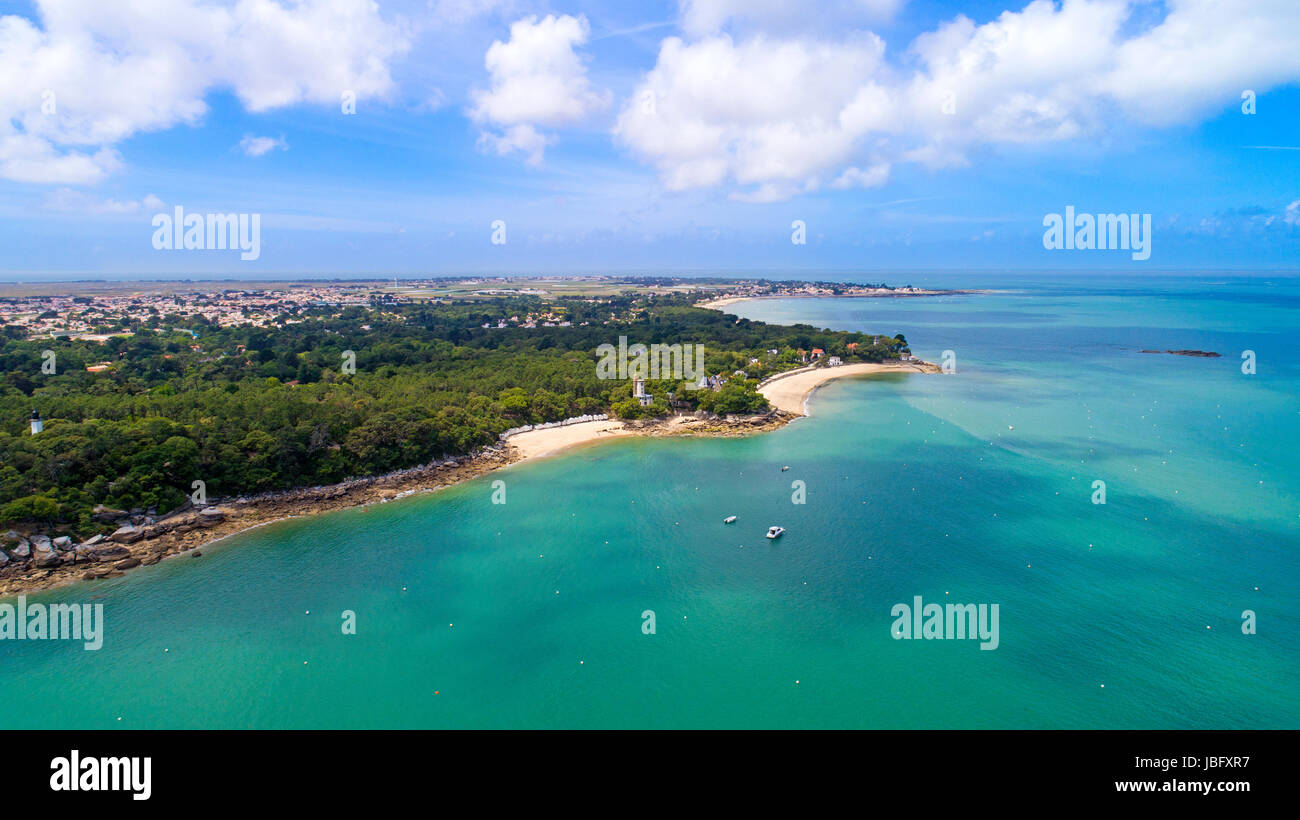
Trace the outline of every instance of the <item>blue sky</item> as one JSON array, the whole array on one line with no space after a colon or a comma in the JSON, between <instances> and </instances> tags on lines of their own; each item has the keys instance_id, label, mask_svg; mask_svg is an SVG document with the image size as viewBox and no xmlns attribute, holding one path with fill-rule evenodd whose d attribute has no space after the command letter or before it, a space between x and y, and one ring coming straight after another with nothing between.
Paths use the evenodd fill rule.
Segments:
<instances>
[{"instance_id":1,"label":"blue sky","mask_svg":"<svg viewBox=\"0 0 1300 820\"><path fill-rule=\"evenodd\" d=\"M0 94L0 275L4 279L426 275L487 273L1000 269L1295 270L1300 248L1300 7L1294 0L1232 4L1098 0L955 4L917 0L834 0L819 5L723 0L642 3L311 0L0 2L0 71L8 81ZM1140 263L1121 251L1047 251L1042 218L1069 205L1081 212L1150 213L1154 228L1151 259ZM262 255L252 262L224 250L156 251L151 219L180 205L187 212L260 213ZM791 244L792 221L806 223L807 244ZM506 223L506 244L491 243L493 221ZM356 94L356 114L343 113L342 93ZM1255 114L1242 113L1246 89L1255 91Z\"/></svg>"}]
</instances>

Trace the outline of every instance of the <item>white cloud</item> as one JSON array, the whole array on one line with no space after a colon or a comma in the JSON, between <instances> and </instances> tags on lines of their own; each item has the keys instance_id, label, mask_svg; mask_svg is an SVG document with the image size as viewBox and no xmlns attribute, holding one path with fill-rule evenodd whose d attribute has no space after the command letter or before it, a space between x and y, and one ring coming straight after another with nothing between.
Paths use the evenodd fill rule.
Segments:
<instances>
[{"instance_id":1,"label":"white cloud","mask_svg":"<svg viewBox=\"0 0 1300 820\"><path fill-rule=\"evenodd\" d=\"M832 183L832 187L840 189L846 189L858 187L866 188L882 186L888 181L890 170L890 165L886 163L881 163L862 170L855 166L845 169L837 179Z\"/></svg>"},{"instance_id":2,"label":"white cloud","mask_svg":"<svg viewBox=\"0 0 1300 820\"><path fill-rule=\"evenodd\" d=\"M527 124L509 126L501 135L486 130L479 135L479 147L484 150L489 150L501 156L505 156L515 152L524 153L528 164L536 167L541 165L545 148L549 140L532 126Z\"/></svg>"},{"instance_id":3,"label":"white cloud","mask_svg":"<svg viewBox=\"0 0 1300 820\"><path fill-rule=\"evenodd\" d=\"M386 95L392 88L388 62L409 47L404 30L381 19L374 0L237 0L220 4L195 0L36 0L41 26L21 16L0 16L0 76L24 78L22 83L0 83L0 177L26 182L93 183L102 179L119 165L113 145L139 132L198 123L208 109L203 97L216 88L230 89L250 111L259 112L296 103L338 104L344 90L363 98Z\"/></svg>"},{"instance_id":4,"label":"white cloud","mask_svg":"<svg viewBox=\"0 0 1300 820\"><path fill-rule=\"evenodd\" d=\"M140 201L132 200L121 201L110 198L99 198L86 193L67 188L60 188L47 195L43 204L44 209L53 211L100 215L118 215L154 211L165 207L165 203L153 194L148 194Z\"/></svg>"},{"instance_id":5,"label":"white cloud","mask_svg":"<svg viewBox=\"0 0 1300 820\"><path fill-rule=\"evenodd\" d=\"M240 149L247 155L251 157L260 157L275 149L288 150L288 144L283 138L261 137L248 134L241 139L239 145Z\"/></svg>"},{"instance_id":6,"label":"white cloud","mask_svg":"<svg viewBox=\"0 0 1300 820\"><path fill-rule=\"evenodd\" d=\"M883 64L884 42L870 34L840 44L803 39L785 41L756 37L738 44L724 34L693 43L670 37L662 43L658 62L620 113L614 132L621 141L656 164L667 187L676 190L717 185L727 180L761 187L760 199L779 189L793 191L815 183L825 169L848 164L860 139L872 131L890 132L897 114L886 90L871 78L887 73Z\"/></svg>"},{"instance_id":7,"label":"white cloud","mask_svg":"<svg viewBox=\"0 0 1300 820\"><path fill-rule=\"evenodd\" d=\"M120 157L113 149L103 148L93 153L83 152L59 152L49 141L26 134L7 132L4 122L0 120L0 178L28 183L72 184L97 182L121 167Z\"/></svg>"},{"instance_id":8,"label":"white cloud","mask_svg":"<svg viewBox=\"0 0 1300 820\"><path fill-rule=\"evenodd\" d=\"M1287 224L1294 225L1300 224L1300 200L1295 200L1289 204L1285 210L1284 220Z\"/></svg>"},{"instance_id":9,"label":"white cloud","mask_svg":"<svg viewBox=\"0 0 1300 820\"><path fill-rule=\"evenodd\" d=\"M969 166L970 162L961 148L946 145L944 139L940 138L919 147L902 151L902 161L913 162L931 169L960 168Z\"/></svg>"},{"instance_id":10,"label":"white cloud","mask_svg":"<svg viewBox=\"0 0 1300 820\"><path fill-rule=\"evenodd\" d=\"M797 193L815 191L819 185L818 181L812 180L800 185L782 182L767 182L760 184L752 190L734 192L728 197L736 201L754 203L768 203L786 200Z\"/></svg>"},{"instance_id":11,"label":"white cloud","mask_svg":"<svg viewBox=\"0 0 1300 820\"><path fill-rule=\"evenodd\" d=\"M1262 90L1300 79L1300 46L1296 43L1300 26L1300 4L1290 0L1257 0L1248 4L1219 3L1212 0L1169 0L1170 14L1160 25L1117 46L1112 68L1096 81L1099 91L1117 100L1134 119L1158 125L1178 123L1222 108L1224 98L1234 107L1240 105L1240 93L1245 89Z\"/></svg>"},{"instance_id":12,"label":"white cloud","mask_svg":"<svg viewBox=\"0 0 1300 820\"><path fill-rule=\"evenodd\" d=\"M485 65L491 77L491 89L471 92L474 104L469 113L471 119L485 127L479 141L503 154L516 150L525 152L533 164L541 163L543 148L549 140L536 129L573 124L609 104L610 93L591 89L584 64L574 48L585 43L589 35L589 25L585 17L549 15L539 21L535 16L512 23L509 42L495 41L486 52ZM494 127L502 130L500 134L490 131Z\"/></svg>"},{"instance_id":13,"label":"white cloud","mask_svg":"<svg viewBox=\"0 0 1300 820\"><path fill-rule=\"evenodd\" d=\"M1264 90L1300 79L1300 48L1295 48L1295 32L1300 29L1300 4L1292 0L1261 0L1248 6L1201 0L1166 0L1162 9L1137 0L1037 0L980 25L961 15L916 38L893 65L885 59L884 41L861 29L834 36L808 32L774 37L753 29L778 18L784 3L684 0L683 28L696 39L666 38L656 61L622 107L614 131L616 138L658 169L664 186L672 190L723 185L746 187L737 198L765 200L813 188L830 178L837 187L875 181L855 169L910 161L936 168L968 165L967 152L974 146L1040 144L1095 137L1124 122L1158 127L1189 122L1237 107L1242 89ZM751 27L726 34L739 18Z\"/></svg>"}]
</instances>

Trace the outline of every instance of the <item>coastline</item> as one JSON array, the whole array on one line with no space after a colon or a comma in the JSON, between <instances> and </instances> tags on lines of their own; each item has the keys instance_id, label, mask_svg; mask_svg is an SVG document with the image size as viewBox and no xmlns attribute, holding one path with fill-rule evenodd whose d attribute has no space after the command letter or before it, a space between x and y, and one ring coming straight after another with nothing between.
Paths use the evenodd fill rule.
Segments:
<instances>
[{"instance_id":1,"label":"coastline","mask_svg":"<svg viewBox=\"0 0 1300 820\"><path fill-rule=\"evenodd\" d=\"M616 419L608 419L599 421L590 421L566 426L523 432L510 436L505 442L518 456L518 461L524 461L549 455L569 447L588 442L628 435L631 431L624 422Z\"/></svg>"},{"instance_id":2,"label":"coastline","mask_svg":"<svg viewBox=\"0 0 1300 820\"><path fill-rule=\"evenodd\" d=\"M928 362L917 360L912 362L882 363L858 363L796 371L776 376L761 385L758 390L776 409L799 416L807 416L807 400L821 384L840 378L890 372L917 373L941 373L939 366Z\"/></svg>"},{"instance_id":3,"label":"coastline","mask_svg":"<svg viewBox=\"0 0 1300 820\"><path fill-rule=\"evenodd\" d=\"M803 293L765 294L743 296L726 296L694 303L694 307L715 310L745 301L817 298L840 299L917 298L957 295L974 295L991 293L995 291L980 289L932 290L914 289L906 291L897 291L882 290L859 293L843 293L839 294Z\"/></svg>"},{"instance_id":4,"label":"coastline","mask_svg":"<svg viewBox=\"0 0 1300 820\"><path fill-rule=\"evenodd\" d=\"M686 416L640 422L603 420L519 433L502 442L466 457L449 459L380 476L355 479L337 484L276 492L249 498L225 499L213 505L222 512L218 521L198 527L190 523L197 517L190 511L173 514L148 527L150 535L129 543L101 542L113 555L94 559L88 557L50 567L14 567L0 579L0 599L58 587L77 582L119 577L132 569L184 555L201 558L201 550L230 537L278 521L382 503L417 494L437 491L512 465L546 457L576 446L625 436L742 436L781 427L794 417L776 410L761 415L715 419Z\"/></svg>"},{"instance_id":5,"label":"coastline","mask_svg":"<svg viewBox=\"0 0 1300 820\"><path fill-rule=\"evenodd\" d=\"M134 568L185 555L201 557L201 549L241 533L281 520L382 503L420 493L433 492L512 465L550 456L580 445L630 436L648 437L679 436L741 437L777 429L806 414L806 400L819 385L837 378L883 372L939 372L937 365L919 362L888 364L863 363L798 371L774 377L758 389L773 404L769 412L750 416L728 416L724 418L688 415L645 421L602 420L518 433L497 444L462 458L454 458L380 476L355 479L336 484L223 500L215 505L221 512L216 522L192 523L202 517L188 511L171 515L149 526L147 536L129 543L101 542L111 555L40 568L30 564L0 578L0 599L79 582L119 577Z\"/></svg>"}]
</instances>

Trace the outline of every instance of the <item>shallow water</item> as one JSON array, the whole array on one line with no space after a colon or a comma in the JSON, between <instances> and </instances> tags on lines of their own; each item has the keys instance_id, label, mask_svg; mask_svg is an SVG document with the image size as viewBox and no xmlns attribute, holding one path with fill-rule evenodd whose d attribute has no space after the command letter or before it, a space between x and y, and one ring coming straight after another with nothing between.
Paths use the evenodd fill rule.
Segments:
<instances>
[{"instance_id":1,"label":"shallow water","mask_svg":"<svg viewBox=\"0 0 1300 820\"><path fill-rule=\"evenodd\" d=\"M1014 288L1015 292L933 299L760 301L727 308L750 318L907 335L916 354L936 362L953 350L955 375L869 377L826 384L810 402L812 417L753 439L619 439L525 464L437 493L268 526L126 576L32 596L31 600L103 603L108 628L101 651L62 641L0 641L0 685L7 694L4 727L961 727L1300 728L1300 611L1298 587L1300 289L1295 280L1077 278L946 284ZM891 608L918 595L926 602L998 604L999 646L983 652L975 640L893 640ZM1218 350L1219 360L1142 354L1144 348ZM1255 350L1259 372L1242 375L1240 354ZM1258 634L1242 634L1242 612L1256 612ZM807 503L792 504L793 481L804 481ZM506 504L491 503L495 480L505 481ZM1095 480L1106 482L1106 504L1092 504ZM356 635L342 632L344 610L356 613ZM778 542L762 538L771 523L789 530ZM642 632L646 610L655 612L655 634Z\"/></svg>"}]
</instances>

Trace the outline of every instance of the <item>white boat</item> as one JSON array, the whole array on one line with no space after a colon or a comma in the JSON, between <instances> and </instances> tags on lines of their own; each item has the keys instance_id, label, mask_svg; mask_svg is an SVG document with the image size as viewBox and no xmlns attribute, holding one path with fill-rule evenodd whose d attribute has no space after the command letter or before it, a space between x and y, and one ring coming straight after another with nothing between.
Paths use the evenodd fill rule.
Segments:
<instances>
[{"instance_id":1,"label":"white boat","mask_svg":"<svg viewBox=\"0 0 1300 820\"><path fill-rule=\"evenodd\" d=\"M767 532L766 537L769 539L775 539L784 534L785 530L783 527L777 526L771 526Z\"/></svg>"},{"instance_id":2,"label":"white boat","mask_svg":"<svg viewBox=\"0 0 1300 820\"><path fill-rule=\"evenodd\" d=\"M724 523L727 524L734 523L737 519L737 515L731 515L724 519Z\"/></svg>"},{"instance_id":3,"label":"white boat","mask_svg":"<svg viewBox=\"0 0 1300 820\"><path fill-rule=\"evenodd\" d=\"M782 472L787 471L791 468L788 465L787 466L783 466L781 469Z\"/></svg>"}]
</instances>

